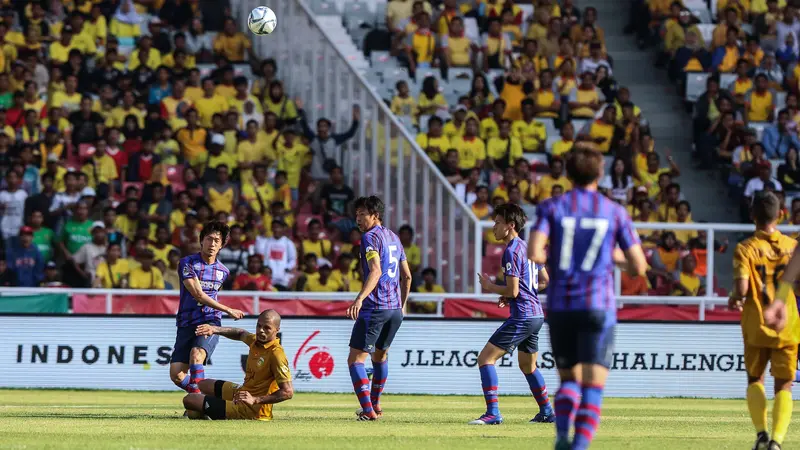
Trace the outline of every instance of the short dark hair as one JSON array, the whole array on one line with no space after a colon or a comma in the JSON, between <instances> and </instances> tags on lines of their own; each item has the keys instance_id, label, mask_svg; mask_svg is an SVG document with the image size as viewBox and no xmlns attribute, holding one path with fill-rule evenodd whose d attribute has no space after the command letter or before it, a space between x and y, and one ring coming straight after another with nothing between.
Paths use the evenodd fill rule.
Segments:
<instances>
[{"instance_id":1,"label":"short dark hair","mask_svg":"<svg viewBox=\"0 0 800 450\"><path fill-rule=\"evenodd\" d=\"M571 179L573 183L579 186L586 186L596 181L602 175L603 157L599 151L588 149L574 149L571 156L567 161L566 167L567 176Z\"/></svg>"},{"instance_id":2,"label":"short dark hair","mask_svg":"<svg viewBox=\"0 0 800 450\"><path fill-rule=\"evenodd\" d=\"M435 279L437 277L437 273L435 269L431 267L426 267L428 268L423 269L421 273L422 276L424 276L428 274L432 275Z\"/></svg>"},{"instance_id":3,"label":"short dark hair","mask_svg":"<svg viewBox=\"0 0 800 450\"><path fill-rule=\"evenodd\" d=\"M692 209L690 204L688 201L684 200L682 201L680 201L677 206L678 208L681 206L686 206L688 212L691 213Z\"/></svg>"},{"instance_id":4,"label":"short dark hair","mask_svg":"<svg viewBox=\"0 0 800 450\"><path fill-rule=\"evenodd\" d=\"M213 221L206 224L203 228L200 234L200 242L208 235L215 233L220 233L223 246L224 247L227 243L230 232L230 229L228 225L222 222L218 221Z\"/></svg>"},{"instance_id":5,"label":"short dark hair","mask_svg":"<svg viewBox=\"0 0 800 450\"><path fill-rule=\"evenodd\" d=\"M505 222L513 224L517 233L521 232L524 227L527 220L527 216L520 206L512 203L504 203L504 204L497 206L494 210L492 218L502 217Z\"/></svg>"},{"instance_id":6,"label":"short dark hair","mask_svg":"<svg viewBox=\"0 0 800 450\"><path fill-rule=\"evenodd\" d=\"M371 215L378 215L378 220L382 221L384 216L385 206L383 202L379 197L375 196L370 196L366 197L361 197L356 200L354 209L364 209Z\"/></svg>"},{"instance_id":7,"label":"short dark hair","mask_svg":"<svg viewBox=\"0 0 800 450\"><path fill-rule=\"evenodd\" d=\"M778 197L773 193L766 191L760 191L754 195L751 211L753 221L758 225L766 225L772 223L777 220L781 207Z\"/></svg>"},{"instance_id":8,"label":"short dark hair","mask_svg":"<svg viewBox=\"0 0 800 450\"><path fill-rule=\"evenodd\" d=\"M414 232L413 228L409 225L408 224L404 224L398 229L398 233L408 232L412 237L414 236Z\"/></svg>"}]
</instances>

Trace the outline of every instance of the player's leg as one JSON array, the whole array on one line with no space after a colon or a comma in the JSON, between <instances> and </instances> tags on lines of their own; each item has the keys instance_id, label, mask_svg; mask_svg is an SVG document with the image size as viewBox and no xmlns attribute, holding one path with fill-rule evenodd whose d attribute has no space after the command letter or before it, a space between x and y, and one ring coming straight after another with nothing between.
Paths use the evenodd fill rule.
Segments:
<instances>
[{"instance_id":1,"label":"player's leg","mask_svg":"<svg viewBox=\"0 0 800 450\"><path fill-rule=\"evenodd\" d=\"M348 366L355 393L361 406L358 416L359 420L373 420L378 419L370 399L370 385L365 366L365 362L370 353L374 351L380 328L376 328L373 321L375 311L362 311L356 320L352 331L349 345L350 351L348 358Z\"/></svg>"},{"instance_id":2,"label":"player's leg","mask_svg":"<svg viewBox=\"0 0 800 450\"><path fill-rule=\"evenodd\" d=\"M767 450L769 443L769 437L767 431L767 398L764 385L764 375L769 358L769 349L760 348L749 345L745 342L744 349L744 354L745 366L747 373L747 382L746 399L750 416L757 435L753 448L757 450Z\"/></svg>"},{"instance_id":3,"label":"player's leg","mask_svg":"<svg viewBox=\"0 0 800 450\"><path fill-rule=\"evenodd\" d=\"M486 405L485 413L478 418L470 422L471 425L500 424L503 420L499 407L498 398L499 382L495 364L498 359L502 358L505 354L513 351L522 338L526 337L524 330L520 328L521 320L507 319L492 335L478 356L478 364L481 381L481 385Z\"/></svg>"},{"instance_id":4,"label":"player's leg","mask_svg":"<svg viewBox=\"0 0 800 450\"><path fill-rule=\"evenodd\" d=\"M388 351L398 330L402 324L403 318L403 314L401 310L394 310L388 313L375 345L375 350L372 354L373 373L370 397L373 408L378 416L382 416L382 409L380 406L380 399L388 377Z\"/></svg>"},{"instance_id":5,"label":"player's leg","mask_svg":"<svg viewBox=\"0 0 800 450\"><path fill-rule=\"evenodd\" d=\"M579 360L582 364L581 373L581 402L575 420L575 434L572 446L572 450L583 450L590 446L600 422L603 393L613 353L613 344L615 327L606 313L594 312L586 316L585 331L579 332Z\"/></svg>"},{"instance_id":6,"label":"player's leg","mask_svg":"<svg viewBox=\"0 0 800 450\"><path fill-rule=\"evenodd\" d=\"M190 370L189 392L199 393L198 384L205 379L204 365L213 352L219 340L219 335L211 336L195 336L189 357L189 372Z\"/></svg>"},{"instance_id":7,"label":"player's leg","mask_svg":"<svg viewBox=\"0 0 800 450\"><path fill-rule=\"evenodd\" d=\"M791 388L797 360L797 347L788 347L780 349L773 349L771 353L771 366L773 375L775 379L775 394L773 408L772 442L770 442L770 450L780 449L787 432L791 419L793 407Z\"/></svg>"},{"instance_id":8,"label":"player's leg","mask_svg":"<svg viewBox=\"0 0 800 450\"><path fill-rule=\"evenodd\" d=\"M581 366L578 362L578 351L577 336L571 313L554 312L549 315L548 319L551 347L558 371L560 380L560 385L554 399L556 432L556 449L569 449L571 445L570 435L575 419L581 396Z\"/></svg>"},{"instance_id":9,"label":"player's leg","mask_svg":"<svg viewBox=\"0 0 800 450\"><path fill-rule=\"evenodd\" d=\"M226 401L218 398L197 393L189 393L183 399L184 408L191 412L189 418L200 418L206 416L213 420L222 420L226 419Z\"/></svg>"},{"instance_id":10,"label":"player's leg","mask_svg":"<svg viewBox=\"0 0 800 450\"><path fill-rule=\"evenodd\" d=\"M528 321L530 330L529 336L518 345L518 358L519 366L539 407L539 413L529 422L536 423L543 422L552 423L556 419L549 398L545 382L540 370L537 370L536 364L538 353L538 338L539 332L544 322L544 318L536 318Z\"/></svg>"},{"instance_id":11,"label":"player's leg","mask_svg":"<svg viewBox=\"0 0 800 450\"><path fill-rule=\"evenodd\" d=\"M192 345L195 337L193 328L177 328L176 339L170 361L170 378L177 387L187 391L190 383L189 370L190 354Z\"/></svg>"}]
</instances>

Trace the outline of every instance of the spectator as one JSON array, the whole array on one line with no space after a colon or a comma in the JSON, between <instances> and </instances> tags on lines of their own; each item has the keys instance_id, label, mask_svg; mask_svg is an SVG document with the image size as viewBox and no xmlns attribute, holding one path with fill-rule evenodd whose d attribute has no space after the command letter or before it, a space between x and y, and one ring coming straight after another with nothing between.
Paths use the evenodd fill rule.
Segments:
<instances>
[{"instance_id":1,"label":"spectator","mask_svg":"<svg viewBox=\"0 0 800 450\"><path fill-rule=\"evenodd\" d=\"M427 132L419 133L416 138L417 143L427 154L434 163L440 163L445 152L450 149L451 143L449 139L443 134L443 126L442 119L437 116L431 116L428 120Z\"/></svg>"},{"instance_id":2,"label":"spectator","mask_svg":"<svg viewBox=\"0 0 800 450\"><path fill-rule=\"evenodd\" d=\"M322 225L320 221L316 219L313 219L308 222L307 239L303 239L299 247L300 249L300 256L302 260L307 254L314 254L321 258L330 259L333 249L331 241L321 236L322 230Z\"/></svg>"},{"instance_id":3,"label":"spectator","mask_svg":"<svg viewBox=\"0 0 800 450\"><path fill-rule=\"evenodd\" d=\"M362 284L359 278L359 271L357 263L351 253L347 252L341 252L338 258L336 269L333 270L331 277L339 281L344 288L345 291L353 292L354 291L360 291Z\"/></svg>"},{"instance_id":4,"label":"spectator","mask_svg":"<svg viewBox=\"0 0 800 450\"><path fill-rule=\"evenodd\" d=\"M768 52L765 56L761 66L755 69L755 74L757 75L762 74L767 76L771 88L781 90L784 83L784 71L777 62L774 54ZM790 85L795 87L796 83ZM787 80L791 83L792 80Z\"/></svg>"},{"instance_id":5,"label":"spectator","mask_svg":"<svg viewBox=\"0 0 800 450\"><path fill-rule=\"evenodd\" d=\"M675 183L669 183L664 190L664 201L658 206L658 214L660 222L673 222L677 220L677 214L678 204L681 198L680 184Z\"/></svg>"},{"instance_id":6,"label":"spectator","mask_svg":"<svg viewBox=\"0 0 800 450\"><path fill-rule=\"evenodd\" d=\"M313 156L311 160L310 175L315 180L327 180L332 169L343 164L342 145L353 138L359 126L360 110L356 105L352 109L352 122L349 129L343 133L331 133L332 126L331 121L325 118L321 118L317 121L316 134L309 128L302 102L298 100L296 103L298 108L300 123L305 140L309 142L309 147Z\"/></svg>"},{"instance_id":7,"label":"spectator","mask_svg":"<svg viewBox=\"0 0 800 450\"><path fill-rule=\"evenodd\" d=\"M755 77L755 89L748 92L744 99L746 111L746 118L748 122L771 122L774 120L775 98L774 94L768 89L768 83L767 75L760 74Z\"/></svg>"},{"instance_id":8,"label":"spectator","mask_svg":"<svg viewBox=\"0 0 800 450\"><path fill-rule=\"evenodd\" d=\"M166 267L169 263L169 254L177 248L170 244L170 232L166 225L158 225L155 235L155 241L147 247L154 253L154 262L162 262Z\"/></svg>"},{"instance_id":9,"label":"spectator","mask_svg":"<svg viewBox=\"0 0 800 450\"><path fill-rule=\"evenodd\" d=\"M178 265L181 258L181 254L180 250L173 248L168 255L168 263L166 266L166 270L162 271L163 276L165 283L166 289L178 289L181 284L181 280L178 274Z\"/></svg>"},{"instance_id":10,"label":"spectator","mask_svg":"<svg viewBox=\"0 0 800 450\"><path fill-rule=\"evenodd\" d=\"M142 266L132 269L128 276L130 289L165 289L165 284L162 272L156 267L154 267L154 256L152 250L146 248L138 259Z\"/></svg>"},{"instance_id":11,"label":"spectator","mask_svg":"<svg viewBox=\"0 0 800 450\"><path fill-rule=\"evenodd\" d=\"M704 295L704 288L701 284L700 278L695 274L696 262L695 256L690 253L681 259L681 267L680 271L675 277L674 290L672 295L683 296L699 296Z\"/></svg>"},{"instance_id":12,"label":"spectator","mask_svg":"<svg viewBox=\"0 0 800 450\"><path fill-rule=\"evenodd\" d=\"M242 227L238 225L233 225L230 229L230 233L227 245L220 250L218 256L218 260L224 264L230 271L230 275L223 285L224 288L228 289L232 288L236 277L248 269L248 258L250 254L246 248L242 245L243 231Z\"/></svg>"},{"instance_id":13,"label":"spectator","mask_svg":"<svg viewBox=\"0 0 800 450\"><path fill-rule=\"evenodd\" d=\"M448 108L447 102L443 95L439 91L439 85L437 79L432 76L428 76L423 81L422 86L417 104L418 114L421 115L432 115L436 114L440 111L446 111Z\"/></svg>"},{"instance_id":14,"label":"spectator","mask_svg":"<svg viewBox=\"0 0 800 450\"><path fill-rule=\"evenodd\" d=\"M712 56L705 47L700 32L691 30L686 33L686 39L684 45L677 49L670 64L669 73L670 79L674 82L684 79L680 76L688 72L704 72L711 68Z\"/></svg>"},{"instance_id":15,"label":"spectator","mask_svg":"<svg viewBox=\"0 0 800 450\"><path fill-rule=\"evenodd\" d=\"M41 287L52 288L63 288L67 286L59 280L60 276L58 269L58 267L55 262L51 261L46 264L44 272L44 278L41 284ZM0 266L4 262L0 260ZM2 284L1 280L0 284Z\"/></svg>"},{"instance_id":16,"label":"spectator","mask_svg":"<svg viewBox=\"0 0 800 450\"><path fill-rule=\"evenodd\" d=\"M229 178L229 169L227 165L223 164L216 167L216 181L208 184L205 189L209 204L214 213L224 212L230 214L234 205L238 204L239 196L239 189Z\"/></svg>"},{"instance_id":17,"label":"spectator","mask_svg":"<svg viewBox=\"0 0 800 450\"><path fill-rule=\"evenodd\" d=\"M390 107L393 114L402 117L411 117L415 125L416 124L418 113L416 100L410 95L410 91L407 82L401 80L396 83L395 88L396 93L392 100Z\"/></svg>"},{"instance_id":18,"label":"spectator","mask_svg":"<svg viewBox=\"0 0 800 450\"><path fill-rule=\"evenodd\" d=\"M19 174L15 171L11 170L6 175L6 189L0 192L0 214L3 214L0 218L0 231L4 240L17 236L24 220L25 204L28 194L20 188L21 180Z\"/></svg>"},{"instance_id":19,"label":"spectator","mask_svg":"<svg viewBox=\"0 0 800 450\"><path fill-rule=\"evenodd\" d=\"M612 164L611 173L605 176L599 185L600 188L605 190L607 195L612 199L624 206L628 204L632 199L633 195L633 181L630 169L626 166L625 161L621 158L617 157Z\"/></svg>"},{"instance_id":20,"label":"spectator","mask_svg":"<svg viewBox=\"0 0 800 450\"><path fill-rule=\"evenodd\" d=\"M69 114L69 120L73 127L72 139L73 145L77 146L86 143L92 143L98 139L102 134L101 129L105 121L100 114L92 110L92 98L86 95L84 95L81 101L79 110Z\"/></svg>"},{"instance_id":21,"label":"spectator","mask_svg":"<svg viewBox=\"0 0 800 450\"><path fill-rule=\"evenodd\" d=\"M291 128L286 128L280 136L274 141L273 145L277 151L278 157L278 169L286 172L288 185L291 190L291 199L295 201L299 200L299 189L301 172L306 163L306 156L309 152L309 148L301 142L297 140L295 131Z\"/></svg>"},{"instance_id":22,"label":"spectator","mask_svg":"<svg viewBox=\"0 0 800 450\"><path fill-rule=\"evenodd\" d=\"M785 162L778 167L777 176L778 181L780 182L784 189L792 191L800 190L800 166L798 163L798 149L795 147L790 147L785 157Z\"/></svg>"},{"instance_id":23,"label":"spectator","mask_svg":"<svg viewBox=\"0 0 800 450\"><path fill-rule=\"evenodd\" d=\"M778 114L777 125L770 125L765 128L763 133L762 142L768 159L775 159L784 158L790 147L800 148L800 140L798 140L797 131L788 127L790 120L788 110L782 109Z\"/></svg>"},{"instance_id":24,"label":"spectator","mask_svg":"<svg viewBox=\"0 0 800 450\"><path fill-rule=\"evenodd\" d=\"M228 61L236 63L245 61L245 56L248 56L251 61L257 60L257 58L251 44L250 40L242 33L237 30L236 23L233 18L229 17L224 20L223 32L218 34L213 45L213 50L217 53L225 57Z\"/></svg>"},{"instance_id":25,"label":"spectator","mask_svg":"<svg viewBox=\"0 0 800 450\"><path fill-rule=\"evenodd\" d=\"M461 164L459 158L459 151L456 149L451 149L446 152L444 160L437 166L439 170L449 183L455 185L463 181L462 173L466 172L469 170L460 168Z\"/></svg>"},{"instance_id":26,"label":"spectator","mask_svg":"<svg viewBox=\"0 0 800 450\"><path fill-rule=\"evenodd\" d=\"M572 189L572 184L563 173L563 160L559 158L553 158L549 165L550 173L540 178L540 179L536 187L536 193L535 197L536 203L540 203L552 196L552 190L553 186L557 185L561 186L564 192L568 191Z\"/></svg>"},{"instance_id":27,"label":"spectator","mask_svg":"<svg viewBox=\"0 0 800 450\"><path fill-rule=\"evenodd\" d=\"M338 279L332 276L332 267L326 263L319 267L318 272L308 275L302 289L307 292L335 292L344 290L344 287Z\"/></svg>"},{"instance_id":28,"label":"spectator","mask_svg":"<svg viewBox=\"0 0 800 450\"><path fill-rule=\"evenodd\" d=\"M521 120L514 121L512 125L512 135L521 141L523 152L541 152L545 150L545 145L547 137L545 125L539 121L535 120L536 110L536 104L534 100L527 98L521 102L521 108L522 116Z\"/></svg>"},{"instance_id":29,"label":"spectator","mask_svg":"<svg viewBox=\"0 0 800 450\"><path fill-rule=\"evenodd\" d=\"M192 253L186 251L186 249L190 243L199 242L199 237L202 226L196 211L191 210L186 212L185 217L185 225L174 229L172 237L172 244L177 247L183 250L183 254Z\"/></svg>"},{"instance_id":30,"label":"spectator","mask_svg":"<svg viewBox=\"0 0 800 450\"><path fill-rule=\"evenodd\" d=\"M473 105L473 110L479 114L484 110L490 107L494 103L495 99L494 95L491 93L489 85L485 75L478 73L473 77L470 91L468 96Z\"/></svg>"},{"instance_id":31,"label":"spectator","mask_svg":"<svg viewBox=\"0 0 800 450\"><path fill-rule=\"evenodd\" d=\"M691 208L690 203L684 200L679 202L676 209L676 219L670 222L688 224L693 223L691 216ZM682 248L686 248L688 242L697 237L697 230L673 230L679 245Z\"/></svg>"},{"instance_id":32,"label":"spectator","mask_svg":"<svg viewBox=\"0 0 800 450\"><path fill-rule=\"evenodd\" d=\"M352 189L345 184L342 169L339 167L334 167L330 173L330 180L322 188L320 192L320 209L326 224L333 223L345 234L349 233L349 229L354 225L351 217L355 216L352 206L355 199L355 195Z\"/></svg>"},{"instance_id":33,"label":"spectator","mask_svg":"<svg viewBox=\"0 0 800 450\"><path fill-rule=\"evenodd\" d=\"M650 264L651 268L650 274L658 278L661 285L674 278L672 275L677 269L680 252L677 247L677 242L675 238L674 233L670 231L665 231L662 236L660 243L656 250L652 255Z\"/></svg>"},{"instance_id":34,"label":"spectator","mask_svg":"<svg viewBox=\"0 0 800 450\"><path fill-rule=\"evenodd\" d=\"M140 212L139 211L139 202L138 198L129 198L122 203L122 213L115 219L115 228L119 230L129 242L133 241L137 230L139 227Z\"/></svg>"},{"instance_id":35,"label":"spectator","mask_svg":"<svg viewBox=\"0 0 800 450\"><path fill-rule=\"evenodd\" d=\"M82 286L92 286L97 275L97 268L107 251L108 242L103 222L98 221L91 224L91 241L82 245L78 251L74 253L72 260L67 262L73 264L74 271L82 277Z\"/></svg>"},{"instance_id":36,"label":"spectator","mask_svg":"<svg viewBox=\"0 0 800 450\"><path fill-rule=\"evenodd\" d=\"M260 254L249 255L247 262L247 271L238 274L233 284L233 290L261 291L270 291L274 290L271 283L271 277L263 272L269 270L269 268L265 268Z\"/></svg>"},{"instance_id":37,"label":"spectator","mask_svg":"<svg viewBox=\"0 0 800 450\"><path fill-rule=\"evenodd\" d=\"M746 185L744 195L748 207L755 193L769 188L778 191L782 191L783 189L781 184L778 180L771 176L771 164L767 161L763 161L756 166L757 170L757 176L750 179Z\"/></svg>"},{"instance_id":38,"label":"spectator","mask_svg":"<svg viewBox=\"0 0 800 450\"><path fill-rule=\"evenodd\" d=\"M613 75L612 69L606 55L604 55L602 43L596 40L590 43L589 48L589 53L588 57L582 58L580 63L579 72L584 73L588 71L594 73L601 67L606 67L609 76Z\"/></svg>"},{"instance_id":39,"label":"spectator","mask_svg":"<svg viewBox=\"0 0 800 450\"><path fill-rule=\"evenodd\" d=\"M279 219L274 219L271 224L272 236L268 237L259 236L256 240L255 252L263 256L265 266L269 268L272 272L272 278L273 286L280 291L288 291L297 263L297 255L294 243L289 238L284 235L286 228L286 224Z\"/></svg>"},{"instance_id":40,"label":"spectator","mask_svg":"<svg viewBox=\"0 0 800 450\"><path fill-rule=\"evenodd\" d=\"M142 18L136 11L133 0L122 0L111 20L109 27L109 33L118 38L135 38L141 36L141 28Z\"/></svg>"},{"instance_id":41,"label":"spectator","mask_svg":"<svg viewBox=\"0 0 800 450\"><path fill-rule=\"evenodd\" d=\"M403 224L398 231L398 236L405 250L407 261L412 274L412 275L416 275L421 265L422 258L420 248L415 244L414 237L414 230L409 224Z\"/></svg>"},{"instance_id":42,"label":"spectator","mask_svg":"<svg viewBox=\"0 0 800 450\"><path fill-rule=\"evenodd\" d=\"M775 54L777 61L781 67L787 67L791 64L795 63L798 59L798 54L795 35L789 32L786 36L781 46L779 46Z\"/></svg>"},{"instance_id":43,"label":"spectator","mask_svg":"<svg viewBox=\"0 0 800 450\"><path fill-rule=\"evenodd\" d=\"M14 287L18 286L18 283L16 274L13 270L9 269L7 260L5 255L0 255L0 287Z\"/></svg>"},{"instance_id":44,"label":"spectator","mask_svg":"<svg viewBox=\"0 0 800 450\"><path fill-rule=\"evenodd\" d=\"M119 176L116 163L114 159L106 153L107 147L105 138L101 137L95 141L95 146L89 148L88 152L91 156L81 169L82 173L86 174L88 178L88 186L96 190L98 198L102 201L114 194L114 187L118 182Z\"/></svg>"},{"instance_id":45,"label":"spectator","mask_svg":"<svg viewBox=\"0 0 800 450\"><path fill-rule=\"evenodd\" d=\"M476 194L477 193L475 202L471 206L472 211L478 219L483 220L487 220L490 216L492 210L491 206L488 202L489 196L489 191L487 186L482 185L477 188Z\"/></svg>"},{"instance_id":46,"label":"spectator","mask_svg":"<svg viewBox=\"0 0 800 450\"><path fill-rule=\"evenodd\" d=\"M672 177L676 177L680 176L680 170L668 151L667 158L670 168L660 168L659 163L660 157L656 152L647 153L647 170L642 173L637 164L633 164L633 173L637 186L643 186L648 189L648 196L652 198L658 195L660 189L658 183L659 178L665 173Z\"/></svg>"},{"instance_id":47,"label":"spectator","mask_svg":"<svg viewBox=\"0 0 800 450\"><path fill-rule=\"evenodd\" d=\"M482 66L484 70L497 69L502 69L505 65L507 57L512 61L511 52L512 50L511 43L508 39L502 32L502 24L499 18L490 18L488 22L488 33L484 38L482 44L483 61Z\"/></svg>"},{"instance_id":48,"label":"spectator","mask_svg":"<svg viewBox=\"0 0 800 450\"><path fill-rule=\"evenodd\" d=\"M295 102L286 96L283 85L280 81L276 80L270 84L269 95L265 96L263 103L264 110L274 113L278 118L278 123L281 127L284 125L292 125L296 122L298 115L297 108Z\"/></svg>"},{"instance_id":49,"label":"spectator","mask_svg":"<svg viewBox=\"0 0 800 450\"><path fill-rule=\"evenodd\" d=\"M16 276L18 286L23 287L38 287L42 278L44 266L44 261L40 252L33 242L33 234L34 230L28 226L23 226L19 231L19 238L14 240L8 247L6 251L5 258L8 262L8 270L13 271Z\"/></svg>"},{"instance_id":50,"label":"spectator","mask_svg":"<svg viewBox=\"0 0 800 450\"><path fill-rule=\"evenodd\" d=\"M617 149L612 147L613 141L615 137L615 108L612 106L606 106L600 118L595 120L590 123L587 137L592 148L603 154L608 154ZM617 133L618 141L620 133Z\"/></svg>"},{"instance_id":51,"label":"spectator","mask_svg":"<svg viewBox=\"0 0 800 450\"><path fill-rule=\"evenodd\" d=\"M591 72L585 72L581 74L581 85L571 89L569 95L569 105L571 117L578 118L593 118L596 111L601 108L601 100L600 95L594 83L594 74Z\"/></svg>"},{"instance_id":52,"label":"spectator","mask_svg":"<svg viewBox=\"0 0 800 450\"><path fill-rule=\"evenodd\" d=\"M437 274L436 270L430 267L428 267L422 270L422 283L417 288L418 293L444 293L446 292L440 284L436 284L437 278ZM421 306L420 303L432 303L434 312L436 308L436 302L413 302L411 306ZM428 308L423 308L427 310Z\"/></svg>"},{"instance_id":53,"label":"spectator","mask_svg":"<svg viewBox=\"0 0 800 450\"><path fill-rule=\"evenodd\" d=\"M562 125L560 132L561 138L553 143L551 150L551 155L554 157L562 157L571 151L574 145L574 127L571 122L567 122Z\"/></svg>"},{"instance_id":54,"label":"spectator","mask_svg":"<svg viewBox=\"0 0 800 450\"><path fill-rule=\"evenodd\" d=\"M405 52L405 56L408 62L409 72L412 76L416 73L417 68L428 69L438 63L435 61L436 53L436 36L431 32L430 25L431 19L429 13L425 11L420 11L414 15L413 24L413 31L410 23L405 33L405 41L403 48Z\"/></svg>"},{"instance_id":55,"label":"spectator","mask_svg":"<svg viewBox=\"0 0 800 450\"><path fill-rule=\"evenodd\" d=\"M486 148L486 152L488 156L489 166L498 169L504 170L515 165L516 161L523 158L523 150L522 145L516 137L511 136L511 121L507 119L501 119L498 136L489 138Z\"/></svg>"},{"instance_id":56,"label":"spectator","mask_svg":"<svg viewBox=\"0 0 800 450\"><path fill-rule=\"evenodd\" d=\"M89 206L86 202L82 201L77 204L74 216L68 219L63 226L57 242L57 246L62 256L71 264L65 264L63 268L64 272L64 279L68 281L72 287L85 287L89 281L84 272L74 263L74 259L81 247L92 241L92 222L89 218Z\"/></svg>"},{"instance_id":57,"label":"spectator","mask_svg":"<svg viewBox=\"0 0 800 450\"><path fill-rule=\"evenodd\" d=\"M28 222L33 234L33 241L39 251L43 261L46 262L51 260L53 256L53 249L55 241L55 234L52 229L44 226L44 214L38 210L34 210L27 217L29 218Z\"/></svg>"},{"instance_id":58,"label":"spectator","mask_svg":"<svg viewBox=\"0 0 800 450\"><path fill-rule=\"evenodd\" d=\"M448 67L468 68L472 66L472 62L477 52L477 47L464 33L464 23L462 17L453 17L449 22L449 27L445 29L445 33L441 38L440 46L444 55L444 59Z\"/></svg>"}]
</instances>

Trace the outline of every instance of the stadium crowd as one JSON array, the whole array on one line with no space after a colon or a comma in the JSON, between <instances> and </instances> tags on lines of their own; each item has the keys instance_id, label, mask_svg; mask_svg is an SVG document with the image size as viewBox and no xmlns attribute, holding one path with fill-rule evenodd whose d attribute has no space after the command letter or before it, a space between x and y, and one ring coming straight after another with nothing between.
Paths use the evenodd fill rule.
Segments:
<instances>
[{"instance_id":1,"label":"stadium crowd","mask_svg":"<svg viewBox=\"0 0 800 450\"><path fill-rule=\"evenodd\" d=\"M420 130L416 140L481 219L490 219L493 206L506 202L518 203L532 217L539 202L572 189L564 173L564 160L573 148L593 148L606 155L608 172L600 187L608 196L626 207L636 222L692 223L692 208L681 192L680 169L666 148L659 150L632 92L614 80L612 49L606 49L604 29L597 24L597 10L590 6L580 11L571 0L532 0L532 9L512 0L456 1L392 0L388 5L386 21L392 35L390 51L408 71L410 78L397 80L390 108ZM651 267L647 278L622 279L622 293L632 295L702 295L706 274L706 241L701 231L642 232ZM499 256L489 248L483 267L499 269ZM496 244L490 232L484 238L491 246ZM644 6L659 4L664 2L649 0ZM367 41L365 48L377 47Z\"/></svg>"}]
</instances>

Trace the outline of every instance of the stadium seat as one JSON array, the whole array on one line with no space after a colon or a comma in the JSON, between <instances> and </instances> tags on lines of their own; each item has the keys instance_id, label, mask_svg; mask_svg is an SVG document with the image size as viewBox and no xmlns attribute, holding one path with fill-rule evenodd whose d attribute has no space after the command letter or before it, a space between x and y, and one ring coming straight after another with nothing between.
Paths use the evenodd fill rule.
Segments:
<instances>
[{"instance_id":1,"label":"stadium seat","mask_svg":"<svg viewBox=\"0 0 800 450\"><path fill-rule=\"evenodd\" d=\"M310 0L309 5L312 11L316 15L322 16L329 15L334 15L339 14L335 4L328 0Z\"/></svg>"},{"instance_id":2,"label":"stadium seat","mask_svg":"<svg viewBox=\"0 0 800 450\"><path fill-rule=\"evenodd\" d=\"M548 137L555 136L560 136L560 130L556 127L554 119L548 118L535 118L536 121L543 124L546 130L546 134Z\"/></svg>"},{"instance_id":3,"label":"stadium seat","mask_svg":"<svg viewBox=\"0 0 800 450\"><path fill-rule=\"evenodd\" d=\"M703 6L704 7L687 7L694 16L699 20L700 24L712 24L712 19L710 11L707 7Z\"/></svg>"},{"instance_id":4,"label":"stadium seat","mask_svg":"<svg viewBox=\"0 0 800 450\"><path fill-rule=\"evenodd\" d=\"M89 149L95 148L90 144L85 143L79 144L78 159L78 164L82 164L90 159L94 153L94 151Z\"/></svg>"},{"instance_id":5,"label":"stadium seat","mask_svg":"<svg viewBox=\"0 0 800 450\"><path fill-rule=\"evenodd\" d=\"M686 89L685 100L694 103L706 90L706 83L710 74L708 73L691 72L686 74Z\"/></svg>"},{"instance_id":6,"label":"stadium seat","mask_svg":"<svg viewBox=\"0 0 800 450\"><path fill-rule=\"evenodd\" d=\"M470 41L476 43L480 42L480 33L477 21L474 17L465 17L464 20L465 31L464 32L466 37L470 39Z\"/></svg>"},{"instance_id":7,"label":"stadium seat","mask_svg":"<svg viewBox=\"0 0 800 450\"><path fill-rule=\"evenodd\" d=\"M756 131L756 137L759 142L761 141L763 136L763 132L766 127L770 125L768 122L751 122L748 124L749 128L750 128Z\"/></svg>"},{"instance_id":8,"label":"stadium seat","mask_svg":"<svg viewBox=\"0 0 800 450\"><path fill-rule=\"evenodd\" d=\"M523 156L530 164L535 165L548 165L548 158L546 154L540 153L525 153Z\"/></svg>"},{"instance_id":9,"label":"stadium seat","mask_svg":"<svg viewBox=\"0 0 800 450\"><path fill-rule=\"evenodd\" d=\"M712 41L713 31L716 25L707 23L702 23L697 25L698 28L705 43L709 43Z\"/></svg>"},{"instance_id":10,"label":"stadium seat","mask_svg":"<svg viewBox=\"0 0 800 450\"><path fill-rule=\"evenodd\" d=\"M576 134L587 133L589 132L588 128L592 121L588 119L572 119L571 122L574 128Z\"/></svg>"},{"instance_id":11,"label":"stadium seat","mask_svg":"<svg viewBox=\"0 0 800 450\"><path fill-rule=\"evenodd\" d=\"M725 88L735 82L737 78L737 75L733 73L723 73L719 75L720 82L720 86L724 88Z\"/></svg>"}]
</instances>

